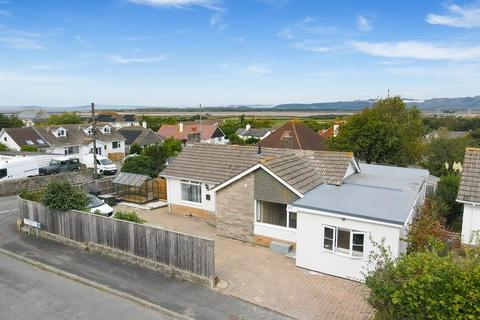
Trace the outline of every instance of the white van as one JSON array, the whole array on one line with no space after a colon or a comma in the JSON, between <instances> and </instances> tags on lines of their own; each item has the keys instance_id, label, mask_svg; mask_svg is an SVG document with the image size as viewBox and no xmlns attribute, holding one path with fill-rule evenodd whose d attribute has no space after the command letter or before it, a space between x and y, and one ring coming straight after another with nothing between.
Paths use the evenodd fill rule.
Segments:
<instances>
[{"instance_id":1,"label":"white van","mask_svg":"<svg viewBox=\"0 0 480 320\"><path fill-rule=\"evenodd\" d=\"M39 175L39 171L38 166L35 160L29 157L6 157L2 156L0 159L0 181L15 179L19 179L31 177Z\"/></svg>"},{"instance_id":2,"label":"white van","mask_svg":"<svg viewBox=\"0 0 480 320\"><path fill-rule=\"evenodd\" d=\"M104 175L115 174L117 171L117 167L112 161L105 157L100 155L96 155L97 161L97 173L100 174L106 174ZM83 162L87 167L88 168L94 168L94 155L92 154L88 154L83 157Z\"/></svg>"}]
</instances>

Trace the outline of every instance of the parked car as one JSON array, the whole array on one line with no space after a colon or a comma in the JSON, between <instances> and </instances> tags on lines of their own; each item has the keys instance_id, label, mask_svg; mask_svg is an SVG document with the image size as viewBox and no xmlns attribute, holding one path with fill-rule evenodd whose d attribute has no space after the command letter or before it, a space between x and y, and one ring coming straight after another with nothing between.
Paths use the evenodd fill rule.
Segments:
<instances>
[{"instance_id":1,"label":"parked car","mask_svg":"<svg viewBox=\"0 0 480 320\"><path fill-rule=\"evenodd\" d=\"M40 175L47 175L56 174L64 172L68 172L79 171L81 166L80 162L78 158L67 158L63 159L53 159L51 160L49 165L45 167L40 168L39 171Z\"/></svg>"},{"instance_id":2,"label":"parked car","mask_svg":"<svg viewBox=\"0 0 480 320\"><path fill-rule=\"evenodd\" d=\"M102 200L95 196L90 194L87 194L88 202L87 208L89 209L89 212L109 217L113 215L114 211L114 209Z\"/></svg>"},{"instance_id":3,"label":"parked car","mask_svg":"<svg viewBox=\"0 0 480 320\"><path fill-rule=\"evenodd\" d=\"M116 165L109 159L103 156L99 155L96 156L97 169L97 173L99 174L112 175L116 173L118 169ZM84 157L84 162L88 169L89 168L94 168L94 158L93 154L89 154Z\"/></svg>"},{"instance_id":4,"label":"parked car","mask_svg":"<svg viewBox=\"0 0 480 320\"><path fill-rule=\"evenodd\" d=\"M0 181L15 179L19 179L31 177L39 175L39 171L38 167L36 163L32 158L26 157L0 157Z\"/></svg>"}]
</instances>

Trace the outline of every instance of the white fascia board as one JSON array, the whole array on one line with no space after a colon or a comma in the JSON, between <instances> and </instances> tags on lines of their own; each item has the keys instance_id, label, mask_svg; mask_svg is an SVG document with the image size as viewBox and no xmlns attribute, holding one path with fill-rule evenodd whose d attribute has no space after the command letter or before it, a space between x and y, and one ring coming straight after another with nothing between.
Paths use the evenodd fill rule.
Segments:
<instances>
[{"instance_id":1,"label":"white fascia board","mask_svg":"<svg viewBox=\"0 0 480 320\"><path fill-rule=\"evenodd\" d=\"M212 189L210 190L215 192L232 183L236 181L254 171L260 167L260 164L256 164L250 168L231 178Z\"/></svg>"}]
</instances>

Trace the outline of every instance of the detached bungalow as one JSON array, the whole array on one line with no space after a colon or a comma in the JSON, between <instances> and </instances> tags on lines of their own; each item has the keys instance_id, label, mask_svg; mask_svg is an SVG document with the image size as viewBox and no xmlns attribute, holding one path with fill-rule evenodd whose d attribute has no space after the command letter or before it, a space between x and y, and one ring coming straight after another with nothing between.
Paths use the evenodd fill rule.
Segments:
<instances>
[{"instance_id":1,"label":"detached bungalow","mask_svg":"<svg viewBox=\"0 0 480 320\"><path fill-rule=\"evenodd\" d=\"M31 146L36 147L40 150L45 150L51 147L46 141L39 133L34 127L23 127L21 128L3 128L0 132L0 143L4 144L9 150L16 151L20 151L23 146Z\"/></svg>"},{"instance_id":2,"label":"detached bungalow","mask_svg":"<svg viewBox=\"0 0 480 320\"><path fill-rule=\"evenodd\" d=\"M171 138L185 142L198 142L210 144L224 144L228 143L228 141L220 128L217 123L210 124L188 123L184 123L182 122L176 125L162 125L159 129L157 133L160 136L166 138Z\"/></svg>"},{"instance_id":3,"label":"detached bungalow","mask_svg":"<svg viewBox=\"0 0 480 320\"><path fill-rule=\"evenodd\" d=\"M269 128L251 128L251 124L247 124L245 128L240 128L234 133L244 140L251 138L256 138L254 139L262 140L271 134L273 130Z\"/></svg>"},{"instance_id":4,"label":"detached bungalow","mask_svg":"<svg viewBox=\"0 0 480 320\"><path fill-rule=\"evenodd\" d=\"M118 129L117 128L117 132L125 138L125 151L127 154L130 152L130 148L133 144L137 144L142 148L159 143L163 142L162 138L150 129L145 128L140 126L129 126L131 127L126 127Z\"/></svg>"},{"instance_id":5,"label":"detached bungalow","mask_svg":"<svg viewBox=\"0 0 480 320\"><path fill-rule=\"evenodd\" d=\"M362 280L361 271L366 265L369 253L373 248L370 239L380 242L383 237L394 257L405 251L406 246L400 239L406 235L408 225L415 215L415 207L424 201L426 180L429 171L364 164L359 165L351 153L321 151L280 149L245 146L197 144L185 147L173 163L160 174L167 179L169 209L171 213L188 214L204 217L215 217L217 221L217 235L269 246L272 242L295 245L297 266L346 278Z\"/></svg>"},{"instance_id":6,"label":"detached bungalow","mask_svg":"<svg viewBox=\"0 0 480 320\"><path fill-rule=\"evenodd\" d=\"M466 244L473 244L478 243L480 235L480 148L467 148L465 154L463 165L463 169L457 198L457 202L463 203L464 207L462 224L461 241Z\"/></svg>"},{"instance_id":7,"label":"detached bungalow","mask_svg":"<svg viewBox=\"0 0 480 320\"><path fill-rule=\"evenodd\" d=\"M263 147L268 148L280 148L306 150L324 150L325 148L323 139L318 134L298 120L291 120L277 129L257 144Z\"/></svg>"}]
</instances>

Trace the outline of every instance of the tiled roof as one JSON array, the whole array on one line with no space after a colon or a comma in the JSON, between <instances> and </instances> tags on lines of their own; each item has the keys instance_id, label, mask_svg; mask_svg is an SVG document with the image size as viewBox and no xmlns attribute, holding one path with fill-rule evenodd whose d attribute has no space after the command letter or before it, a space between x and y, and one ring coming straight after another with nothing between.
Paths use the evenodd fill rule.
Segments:
<instances>
[{"instance_id":1,"label":"tiled roof","mask_svg":"<svg viewBox=\"0 0 480 320\"><path fill-rule=\"evenodd\" d=\"M463 169L457 198L458 201L464 201L469 202L480 203L480 148L467 148L465 154L463 165Z\"/></svg>"},{"instance_id":2,"label":"tiled roof","mask_svg":"<svg viewBox=\"0 0 480 320\"><path fill-rule=\"evenodd\" d=\"M157 133L161 136L167 138L173 138L177 140L188 140L188 134L201 132L201 139L211 139L219 125L215 124L202 124L202 125L195 123L183 123L183 132L180 132L180 124L174 125L162 125L159 129Z\"/></svg>"},{"instance_id":3,"label":"tiled roof","mask_svg":"<svg viewBox=\"0 0 480 320\"><path fill-rule=\"evenodd\" d=\"M156 143L160 143L163 139L150 129L145 128L140 126L130 126L128 127L121 128L117 130L119 134L126 138L126 145L138 144L139 146L150 145Z\"/></svg>"},{"instance_id":4,"label":"tiled roof","mask_svg":"<svg viewBox=\"0 0 480 320\"><path fill-rule=\"evenodd\" d=\"M92 140L92 136L86 134L82 129L91 126L89 125L68 124L70 125L54 125L46 127L37 128L38 132L53 146L65 146L76 145L89 144ZM103 133L98 127L96 133L97 141L103 142L118 141L125 141L125 138L117 132L115 128L111 128L111 132L108 134ZM56 137L52 132L52 131L62 127L67 129L66 137Z\"/></svg>"},{"instance_id":5,"label":"tiled roof","mask_svg":"<svg viewBox=\"0 0 480 320\"><path fill-rule=\"evenodd\" d=\"M305 150L301 151L295 150L272 148L261 148L261 154L258 153L260 147L250 146L226 145L195 144L187 147L177 156L174 162L160 174L164 176L210 182L218 185L260 163L294 188L302 194L323 183L340 185L346 173L349 163L354 160L352 154L343 152L313 151Z\"/></svg>"},{"instance_id":6,"label":"tiled roof","mask_svg":"<svg viewBox=\"0 0 480 320\"><path fill-rule=\"evenodd\" d=\"M306 150L323 150L325 149L323 141L319 135L309 128L303 125L302 121L295 120L291 120L279 128L259 143L262 147L275 148L282 148Z\"/></svg>"},{"instance_id":7,"label":"tiled roof","mask_svg":"<svg viewBox=\"0 0 480 320\"><path fill-rule=\"evenodd\" d=\"M25 145L30 145L42 148L48 147L47 141L37 132L35 128L31 127L24 127L20 128L4 128L5 132L14 140L17 145L21 147Z\"/></svg>"}]
</instances>

